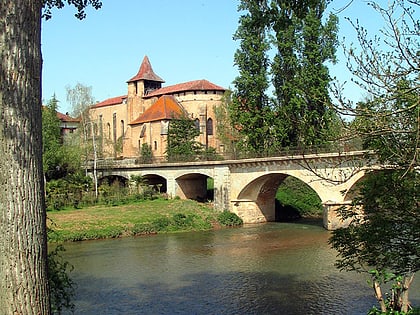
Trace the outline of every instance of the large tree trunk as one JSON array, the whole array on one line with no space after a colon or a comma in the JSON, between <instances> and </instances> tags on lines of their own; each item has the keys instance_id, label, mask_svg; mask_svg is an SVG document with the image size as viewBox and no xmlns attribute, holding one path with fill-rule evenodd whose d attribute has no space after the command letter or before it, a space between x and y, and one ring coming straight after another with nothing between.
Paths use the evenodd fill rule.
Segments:
<instances>
[{"instance_id":1,"label":"large tree trunk","mask_svg":"<svg viewBox=\"0 0 420 315\"><path fill-rule=\"evenodd\" d=\"M41 96L41 50L40 41L42 0L1 0L0 5L0 56L1 60L0 77L0 242L0 314L50 314L47 269L46 222L42 165Z\"/></svg>"}]
</instances>

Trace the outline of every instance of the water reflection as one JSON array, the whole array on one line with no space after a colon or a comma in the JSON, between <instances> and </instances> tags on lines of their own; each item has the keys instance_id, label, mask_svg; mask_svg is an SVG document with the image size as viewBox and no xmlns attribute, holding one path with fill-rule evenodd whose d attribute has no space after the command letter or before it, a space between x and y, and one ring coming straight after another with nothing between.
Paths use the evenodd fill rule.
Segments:
<instances>
[{"instance_id":1,"label":"water reflection","mask_svg":"<svg viewBox=\"0 0 420 315\"><path fill-rule=\"evenodd\" d=\"M77 284L76 314L364 314L375 302L362 276L346 273L339 273L333 266L335 254L327 245L329 233L320 226L305 224L265 224L238 229L232 229L198 233L187 233L146 237L87 242L66 245L66 257L75 267L73 277Z\"/></svg>"}]
</instances>

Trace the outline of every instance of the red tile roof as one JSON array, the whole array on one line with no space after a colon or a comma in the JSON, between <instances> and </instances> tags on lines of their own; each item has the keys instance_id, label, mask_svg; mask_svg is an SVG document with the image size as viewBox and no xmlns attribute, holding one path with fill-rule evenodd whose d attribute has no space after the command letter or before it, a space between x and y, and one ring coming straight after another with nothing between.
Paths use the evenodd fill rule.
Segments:
<instances>
[{"instance_id":1,"label":"red tile roof","mask_svg":"<svg viewBox=\"0 0 420 315\"><path fill-rule=\"evenodd\" d=\"M123 100L127 98L127 95L122 95L124 96L120 96L107 99L92 106L92 108L97 108L106 106L115 105L123 103Z\"/></svg>"},{"instance_id":2,"label":"red tile roof","mask_svg":"<svg viewBox=\"0 0 420 315\"><path fill-rule=\"evenodd\" d=\"M67 114L64 114L60 112L56 111L57 118L61 121L64 122L79 122L82 120L79 118L74 118L70 116L66 113ZM42 105L42 110L46 110L48 107L44 105Z\"/></svg>"},{"instance_id":3,"label":"red tile roof","mask_svg":"<svg viewBox=\"0 0 420 315\"><path fill-rule=\"evenodd\" d=\"M203 80L198 80L181 83L170 86L165 87L155 90L148 94L143 97L146 98L163 95L168 94L173 94L182 92L193 91L225 91L225 89L221 87L206 80L202 79Z\"/></svg>"},{"instance_id":4,"label":"red tile roof","mask_svg":"<svg viewBox=\"0 0 420 315\"><path fill-rule=\"evenodd\" d=\"M173 96L165 95L160 97L157 101L142 114L138 118L129 124L132 125L139 124L147 122L173 119L174 117L178 117L182 115L185 111L183 108L176 100Z\"/></svg>"},{"instance_id":5,"label":"red tile roof","mask_svg":"<svg viewBox=\"0 0 420 315\"><path fill-rule=\"evenodd\" d=\"M74 118L66 114L65 114L58 112L57 113L57 117L61 120L59 121L66 122L79 122L82 120L79 118Z\"/></svg>"},{"instance_id":6,"label":"red tile roof","mask_svg":"<svg viewBox=\"0 0 420 315\"><path fill-rule=\"evenodd\" d=\"M147 56L145 56L137 74L129 80L128 79L127 83L141 80L145 80L161 82L165 82L164 80L155 74L153 70L149 60Z\"/></svg>"}]
</instances>

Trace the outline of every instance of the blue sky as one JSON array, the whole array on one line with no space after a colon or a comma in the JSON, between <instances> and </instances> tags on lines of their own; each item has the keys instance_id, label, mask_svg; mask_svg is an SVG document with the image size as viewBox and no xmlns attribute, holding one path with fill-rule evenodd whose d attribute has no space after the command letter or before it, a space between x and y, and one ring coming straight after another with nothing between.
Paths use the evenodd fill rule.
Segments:
<instances>
[{"instance_id":1,"label":"blue sky","mask_svg":"<svg viewBox=\"0 0 420 315\"><path fill-rule=\"evenodd\" d=\"M59 101L59 110L63 112L71 111L70 105L66 102L66 86L73 86L78 82L92 87L92 93L96 101L128 93L126 81L136 74L144 55L148 56L155 73L165 80L165 86L193 80L206 79L225 88L233 87L232 82L237 75L237 70L233 64L233 57L239 43L232 38L238 24L239 14L237 8L240 0L156 0L152 1L140 0L103 0L103 7L98 11L90 9L86 20L80 21L74 17L74 9L70 7L53 11L53 19L43 22L42 29L43 76L43 100L48 101L54 93ZM348 41L355 41L354 33L344 17L357 18L374 34L378 28L375 22L376 14L361 0L356 0L349 8L338 14L340 21L340 40L345 36ZM341 53L339 53L339 63L331 68L331 74L342 80L349 79ZM330 7L334 10L344 6L351 0L334 0ZM352 98L361 99L360 92L353 89L349 89Z\"/></svg>"}]
</instances>

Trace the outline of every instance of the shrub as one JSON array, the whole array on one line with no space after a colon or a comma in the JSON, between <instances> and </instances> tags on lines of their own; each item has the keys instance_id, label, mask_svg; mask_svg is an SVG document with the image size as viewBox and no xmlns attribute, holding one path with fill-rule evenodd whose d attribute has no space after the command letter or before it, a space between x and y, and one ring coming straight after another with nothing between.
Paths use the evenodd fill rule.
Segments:
<instances>
[{"instance_id":1,"label":"shrub","mask_svg":"<svg viewBox=\"0 0 420 315\"><path fill-rule=\"evenodd\" d=\"M243 224L243 220L234 213L227 211L223 211L218 215L217 219L220 224L224 226L240 226Z\"/></svg>"},{"instance_id":2,"label":"shrub","mask_svg":"<svg viewBox=\"0 0 420 315\"><path fill-rule=\"evenodd\" d=\"M51 299L51 306L53 313L61 314L63 307L73 312L75 307L73 300L75 293L75 288L73 280L70 278L69 273L73 270L73 266L63 259L60 253L65 250L63 246L59 245L52 251L48 255L48 281Z\"/></svg>"}]
</instances>

